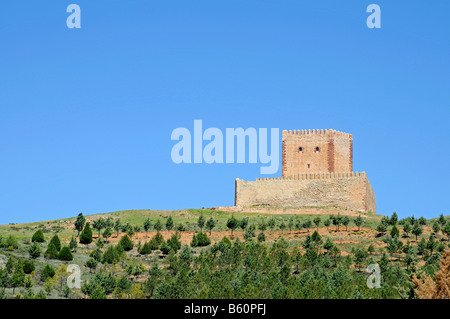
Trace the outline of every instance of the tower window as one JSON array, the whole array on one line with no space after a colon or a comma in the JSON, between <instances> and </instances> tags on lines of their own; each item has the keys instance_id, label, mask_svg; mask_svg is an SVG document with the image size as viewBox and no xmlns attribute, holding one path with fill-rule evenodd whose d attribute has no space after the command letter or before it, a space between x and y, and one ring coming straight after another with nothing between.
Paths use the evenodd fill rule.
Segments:
<instances>
[{"instance_id":1,"label":"tower window","mask_svg":"<svg viewBox=\"0 0 450 319\"><path fill-rule=\"evenodd\" d=\"M319 152L320 151L319 147L317 147L315 148L316 152Z\"/></svg>"},{"instance_id":2,"label":"tower window","mask_svg":"<svg viewBox=\"0 0 450 319\"><path fill-rule=\"evenodd\" d=\"M300 152L304 150L303 149L302 147L299 147L299 150Z\"/></svg>"},{"instance_id":3,"label":"tower window","mask_svg":"<svg viewBox=\"0 0 450 319\"><path fill-rule=\"evenodd\" d=\"M310 164L307 164L308 170L310 168Z\"/></svg>"}]
</instances>

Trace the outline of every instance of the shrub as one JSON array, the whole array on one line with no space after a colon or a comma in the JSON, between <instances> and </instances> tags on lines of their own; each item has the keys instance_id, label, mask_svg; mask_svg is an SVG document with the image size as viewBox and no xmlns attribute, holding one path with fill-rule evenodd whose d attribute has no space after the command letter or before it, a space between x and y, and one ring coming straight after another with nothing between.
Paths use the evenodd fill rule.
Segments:
<instances>
[{"instance_id":1,"label":"shrub","mask_svg":"<svg viewBox=\"0 0 450 319\"><path fill-rule=\"evenodd\" d=\"M50 241L50 242L49 246L52 242L53 243L55 247L58 252L61 250L61 243L59 238L58 235L55 234Z\"/></svg>"},{"instance_id":2,"label":"shrub","mask_svg":"<svg viewBox=\"0 0 450 319\"><path fill-rule=\"evenodd\" d=\"M59 260L65 261L69 261L73 260L73 255L69 247L66 246L62 248L58 256Z\"/></svg>"},{"instance_id":3,"label":"shrub","mask_svg":"<svg viewBox=\"0 0 450 319\"><path fill-rule=\"evenodd\" d=\"M201 247L210 245L211 242L206 233L201 232L196 235L193 235L193 238L191 242L191 247Z\"/></svg>"},{"instance_id":4,"label":"shrub","mask_svg":"<svg viewBox=\"0 0 450 319\"><path fill-rule=\"evenodd\" d=\"M32 238L32 242L36 242L41 243L45 241L44 235L42 229L37 230L33 235Z\"/></svg>"},{"instance_id":5,"label":"shrub","mask_svg":"<svg viewBox=\"0 0 450 319\"><path fill-rule=\"evenodd\" d=\"M123 248L125 251L129 251L133 249L133 243L129 237L128 235L124 235L119 242L119 243Z\"/></svg>"},{"instance_id":6,"label":"shrub","mask_svg":"<svg viewBox=\"0 0 450 319\"><path fill-rule=\"evenodd\" d=\"M93 239L92 230L88 221L85 225L85 226L79 237L80 241L80 243L84 244L88 244L92 243Z\"/></svg>"},{"instance_id":7,"label":"shrub","mask_svg":"<svg viewBox=\"0 0 450 319\"><path fill-rule=\"evenodd\" d=\"M175 253L181 248L181 243L179 239L179 234L175 233L177 234L172 235L170 239L167 240L167 243Z\"/></svg>"},{"instance_id":8,"label":"shrub","mask_svg":"<svg viewBox=\"0 0 450 319\"><path fill-rule=\"evenodd\" d=\"M23 269L25 274L31 274L35 269L35 265L33 261L26 259L24 260L23 261Z\"/></svg>"},{"instance_id":9,"label":"shrub","mask_svg":"<svg viewBox=\"0 0 450 319\"><path fill-rule=\"evenodd\" d=\"M31 258L36 258L40 256L41 250L37 242L33 242L28 251L30 255Z\"/></svg>"},{"instance_id":10,"label":"shrub","mask_svg":"<svg viewBox=\"0 0 450 319\"><path fill-rule=\"evenodd\" d=\"M55 270L54 269L51 265L47 264L43 269L41 275L41 279L44 283L45 282L47 278L53 278L55 274Z\"/></svg>"},{"instance_id":11,"label":"shrub","mask_svg":"<svg viewBox=\"0 0 450 319\"><path fill-rule=\"evenodd\" d=\"M47 248L47 249L44 254L45 257L51 259L58 259L58 251L53 242L50 242L50 243Z\"/></svg>"}]
</instances>

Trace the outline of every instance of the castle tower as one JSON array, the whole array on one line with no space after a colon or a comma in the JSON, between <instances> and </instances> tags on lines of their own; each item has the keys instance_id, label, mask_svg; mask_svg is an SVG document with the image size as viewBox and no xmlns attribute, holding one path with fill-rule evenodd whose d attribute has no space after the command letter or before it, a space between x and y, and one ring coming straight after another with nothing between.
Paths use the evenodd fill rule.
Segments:
<instances>
[{"instance_id":1,"label":"castle tower","mask_svg":"<svg viewBox=\"0 0 450 319\"><path fill-rule=\"evenodd\" d=\"M353 172L353 135L329 129L324 130L300 130L288 131L284 130L282 133L282 177L287 177L304 173L318 173L349 172Z\"/></svg>"}]
</instances>

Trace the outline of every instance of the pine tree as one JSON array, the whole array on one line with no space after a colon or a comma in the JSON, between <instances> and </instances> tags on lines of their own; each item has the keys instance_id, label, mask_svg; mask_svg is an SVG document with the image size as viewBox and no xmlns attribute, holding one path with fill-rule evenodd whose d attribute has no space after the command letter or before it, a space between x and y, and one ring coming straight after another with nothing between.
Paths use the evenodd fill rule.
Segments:
<instances>
[{"instance_id":1,"label":"pine tree","mask_svg":"<svg viewBox=\"0 0 450 319\"><path fill-rule=\"evenodd\" d=\"M75 229L78 231L77 236L78 237L83 229L85 224L85 218L81 212L77 217L77 218L75 222Z\"/></svg>"},{"instance_id":2,"label":"pine tree","mask_svg":"<svg viewBox=\"0 0 450 319\"><path fill-rule=\"evenodd\" d=\"M61 242L57 234L56 234L51 238L50 243L53 243L57 251L59 252L61 248Z\"/></svg>"},{"instance_id":3,"label":"pine tree","mask_svg":"<svg viewBox=\"0 0 450 319\"><path fill-rule=\"evenodd\" d=\"M212 230L216 225L216 223L212 216L211 216L209 220L206 222L206 226L207 228L210 232L210 237L211 235Z\"/></svg>"},{"instance_id":4,"label":"pine tree","mask_svg":"<svg viewBox=\"0 0 450 319\"><path fill-rule=\"evenodd\" d=\"M72 261L73 259L73 255L69 247L65 246L64 246L59 253L58 258L59 260L66 261Z\"/></svg>"},{"instance_id":5,"label":"pine tree","mask_svg":"<svg viewBox=\"0 0 450 319\"><path fill-rule=\"evenodd\" d=\"M200 228L200 231L201 233L205 224L205 220L203 216L203 214L201 214L198 219L197 222L198 227Z\"/></svg>"},{"instance_id":6,"label":"pine tree","mask_svg":"<svg viewBox=\"0 0 450 319\"><path fill-rule=\"evenodd\" d=\"M69 244L70 250L71 248L72 252L76 252L77 248L78 247L77 242L73 236L72 236L71 240Z\"/></svg>"},{"instance_id":7,"label":"pine tree","mask_svg":"<svg viewBox=\"0 0 450 319\"><path fill-rule=\"evenodd\" d=\"M36 242L41 243L45 241L44 236L42 229L37 230L33 235L32 238L32 242Z\"/></svg>"},{"instance_id":8,"label":"pine tree","mask_svg":"<svg viewBox=\"0 0 450 319\"><path fill-rule=\"evenodd\" d=\"M87 267L91 270L89 272L91 273L93 268L94 269L96 268L98 263L97 260L91 257L91 258L88 259L85 264L85 267Z\"/></svg>"},{"instance_id":9,"label":"pine tree","mask_svg":"<svg viewBox=\"0 0 450 319\"><path fill-rule=\"evenodd\" d=\"M55 244L52 242L50 242L48 246L46 252L45 250L44 255L46 258L53 259L58 259L58 250L56 248Z\"/></svg>"},{"instance_id":10,"label":"pine tree","mask_svg":"<svg viewBox=\"0 0 450 319\"><path fill-rule=\"evenodd\" d=\"M228 219L226 224L227 228L229 228L231 231L231 236L233 233L233 231L237 228L238 224L238 220L232 215L232 217Z\"/></svg>"},{"instance_id":11,"label":"pine tree","mask_svg":"<svg viewBox=\"0 0 450 319\"><path fill-rule=\"evenodd\" d=\"M30 247L28 251L30 255L30 257L34 259L39 257L41 252L41 250L37 242L33 242L30 246Z\"/></svg>"},{"instance_id":12,"label":"pine tree","mask_svg":"<svg viewBox=\"0 0 450 319\"><path fill-rule=\"evenodd\" d=\"M80 235L79 234L80 243L85 244L89 244L93 242L92 230L89 222L87 222Z\"/></svg>"},{"instance_id":13,"label":"pine tree","mask_svg":"<svg viewBox=\"0 0 450 319\"><path fill-rule=\"evenodd\" d=\"M144 222L143 226L146 233L146 236L148 236L148 230L150 229L151 225L150 219L148 217Z\"/></svg>"},{"instance_id":14,"label":"pine tree","mask_svg":"<svg viewBox=\"0 0 450 319\"><path fill-rule=\"evenodd\" d=\"M119 242L119 245L121 245L125 251L129 251L133 249L133 243L129 237L128 235L124 235Z\"/></svg>"},{"instance_id":15,"label":"pine tree","mask_svg":"<svg viewBox=\"0 0 450 319\"><path fill-rule=\"evenodd\" d=\"M443 252L443 256L440 262L439 266L439 270L435 273L433 277L428 275L424 272L423 280L417 278L416 274L413 275L413 281L416 286L415 292L417 296L421 299L450 299L450 251L448 250Z\"/></svg>"},{"instance_id":16,"label":"pine tree","mask_svg":"<svg viewBox=\"0 0 450 319\"><path fill-rule=\"evenodd\" d=\"M166 221L166 228L168 232L168 236L170 234L170 230L172 230L174 225L174 222L171 216L170 215Z\"/></svg>"}]
</instances>

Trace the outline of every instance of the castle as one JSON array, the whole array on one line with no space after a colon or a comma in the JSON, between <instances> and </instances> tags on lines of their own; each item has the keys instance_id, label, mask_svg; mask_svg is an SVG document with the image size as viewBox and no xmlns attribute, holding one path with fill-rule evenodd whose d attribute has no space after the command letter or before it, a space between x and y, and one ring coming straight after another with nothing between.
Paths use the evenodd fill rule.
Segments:
<instances>
[{"instance_id":1,"label":"castle","mask_svg":"<svg viewBox=\"0 0 450 319\"><path fill-rule=\"evenodd\" d=\"M338 207L358 211L369 212L376 212L376 202L374 193L365 172L353 172L353 135L346 133L328 129L324 130L312 130L282 131L282 178L258 178L254 181L245 181L237 178L235 182L235 206L246 207Z\"/></svg>"}]
</instances>

